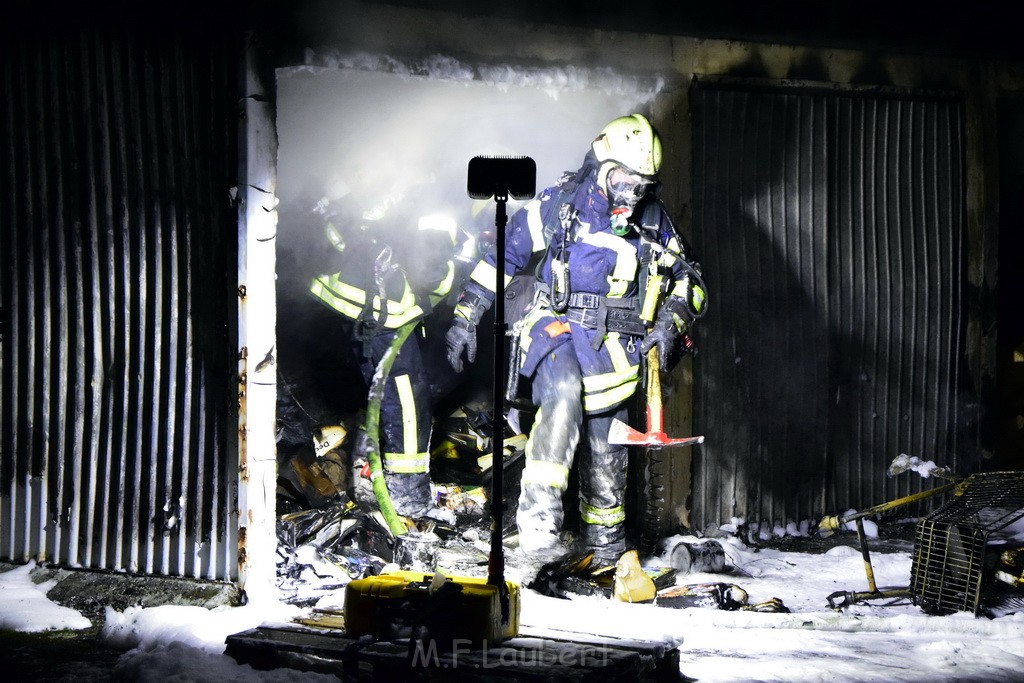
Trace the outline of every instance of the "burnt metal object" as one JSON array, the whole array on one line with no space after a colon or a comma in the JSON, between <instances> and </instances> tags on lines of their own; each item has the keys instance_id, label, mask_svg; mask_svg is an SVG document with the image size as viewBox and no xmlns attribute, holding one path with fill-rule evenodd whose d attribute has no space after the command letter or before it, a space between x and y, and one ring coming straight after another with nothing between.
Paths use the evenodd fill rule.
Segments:
<instances>
[{"instance_id":1,"label":"burnt metal object","mask_svg":"<svg viewBox=\"0 0 1024 683\"><path fill-rule=\"evenodd\" d=\"M916 528L910 590L912 601L929 614L948 614L958 611L966 611L977 615L981 609L988 578L986 568L986 549L994 535L1024 517L1024 472L992 472L972 475L957 485L954 497L919 522Z\"/></svg>"},{"instance_id":2,"label":"burnt metal object","mask_svg":"<svg viewBox=\"0 0 1024 683\"><path fill-rule=\"evenodd\" d=\"M930 490L917 493L871 507L861 511L839 516L826 516L819 523L819 531L829 534L836 532L852 521L855 525L868 585L868 591L836 591L826 598L831 609L840 609L865 600L889 598L906 598L909 594L909 588L903 587L880 591L876 583L863 521L865 517L884 512L946 492L956 487L957 483L950 483Z\"/></svg>"}]
</instances>

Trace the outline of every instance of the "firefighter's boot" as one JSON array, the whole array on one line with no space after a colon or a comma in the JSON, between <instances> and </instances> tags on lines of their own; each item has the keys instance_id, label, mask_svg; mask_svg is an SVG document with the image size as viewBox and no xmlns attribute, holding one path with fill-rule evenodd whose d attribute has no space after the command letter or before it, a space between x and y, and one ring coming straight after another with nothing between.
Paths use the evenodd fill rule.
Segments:
<instances>
[{"instance_id":1,"label":"firefighter's boot","mask_svg":"<svg viewBox=\"0 0 1024 683\"><path fill-rule=\"evenodd\" d=\"M392 504L399 515L412 518L419 518L425 516L432 508L430 478L428 473L417 473L407 474L385 473L385 479Z\"/></svg>"},{"instance_id":2,"label":"firefighter's boot","mask_svg":"<svg viewBox=\"0 0 1024 683\"><path fill-rule=\"evenodd\" d=\"M625 539L625 497L628 451L624 446L609 444L608 435L612 422L623 421L627 418L625 407L615 411L588 418L586 424L587 439L585 447L581 449L580 476L580 492L581 540L586 549L594 553L594 562L601 567L614 564L626 550Z\"/></svg>"}]
</instances>

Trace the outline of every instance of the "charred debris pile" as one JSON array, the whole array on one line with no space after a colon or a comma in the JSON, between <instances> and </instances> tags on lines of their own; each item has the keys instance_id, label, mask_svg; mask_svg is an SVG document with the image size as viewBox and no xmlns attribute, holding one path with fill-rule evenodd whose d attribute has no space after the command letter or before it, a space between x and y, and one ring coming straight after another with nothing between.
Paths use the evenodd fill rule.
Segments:
<instances>
[{"instance_id":1,"label":"charred debris pile","mask_svg":"<svg viewBox=\"0 0 1024 683\"><path fill-rule=\"evenodd\" d=\"M444 417L435 419L430 469L435 510L426 518L405 520L409 531L397 538L382 515L373 491L363 443L362 413L354 414L336 425L311 427L308 440L279 439L278 517L278 582L288 601L308 607L354 580L376 575L389 568L485 575L487 571L490 529L489 494L493 465L490 404L478 402L460 406ZM529 572L529 587L549 596L596 595L632 602L658 602L664 606L786 611L780 601L749 605L745 589L726 581L677 586L677 578L689 573L706 572L728 574L734 572L721 543L709 538L659 546L664 567L643 566L636 550L628 552L613 566L597 566L588 552L571 551L562 559ZM502 523L506 548L516 547L515 513L527 435L511 419L502 444L506 505ZM515 566L516 555L509 553L505 560ZM567 547L572 547L571 534L567 532Z\"/></svg>"},{"instance_id":2,"label":"charred debris pile","mask_svg":"<svg viewBox=\"0 0 1024 683\"><path fill-rule=\"evenodd\" d=\"M489 495L493 466L490 404L478 400L460 406L434 421L430 468L434 508L428 516L416 520L402 518L409 530L397 536L382 515L371 484L362 428L363 414L357 411L334 425L317 426L307 419L285 424L278 434L278 582L287 600L306 607L355 580L395 568L486 576L489 556L490 520ZM868 591L840 591L822 599L839 611L858 601L907 599L929 613L946 614L961 611L992 617L1024 610L1024 472L976 474L965 478L935 470L950 481L921 494L822 519L810 529L804 551L840 542L859 545L865 560ZM726 552L726 545L709 534L698 537L673 536L659 540L654 558L641 558L633 549L611 566L597 566L586 552L570 550L564 558L528 572L528 587L549 596L596 595L632 602L654 602L662 606L775 612L789 611L777 598L751 605L745 589L730 581L745 574ZM502 454L506 502L502 526L505 547L513 551L517 545L515 517L529 416L507 421ZM914 565L906 587L882 591L874 585L870 549L895 548L913 553ZM879 526L867 518L885 520L909 504L932 500L932 512L915 521L912 534L905 524ZM685 584L686 574L721 574L723 581ZM792 537L762 540L761 547L792 548ZM737 528L736 535L756 544L756 532ZM517 555L510 551L505 556L515 578ZM900 456L892 465L889 477L905 470ZM864 524L874 525L882 534L865 534ZM565 532L567 548L573 549L571 532ZM305 430L306 439L294 438Z\"/></svg>"}]
</instances>

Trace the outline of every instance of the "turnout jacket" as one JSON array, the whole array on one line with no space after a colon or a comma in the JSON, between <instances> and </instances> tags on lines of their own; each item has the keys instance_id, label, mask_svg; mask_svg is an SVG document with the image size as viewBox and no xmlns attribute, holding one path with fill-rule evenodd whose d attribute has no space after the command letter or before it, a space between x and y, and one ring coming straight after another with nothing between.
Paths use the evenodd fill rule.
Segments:
<instances>
[{"instance_id":1,"label":"turnout jacket","mask_svg":"<svg viewBox=\"0 0 1024 683\"><path fill-rule=\"evenodd\" d=\"M310 293L317 299L344 316L356 321L362 336L391 332L408 323L424 319L449 292L456 278L456 264L450 239L443 233L429 231L406 235L407 240L395 239L393 249L383 241L375 239L346 248L335 262L336 272L315 276L311 282ZM390 258L383 251L389 248Z\"/></svg>"},{"instance_id":2,"label":"turnout jacket","mask_svg":"<svg viewBox=\"0 0 1024 683\"><path fill-rule=\"evenodd\" d=\"M345 246L329 255L336 272L314 276L310 286L311 295L355 323L354 336L362 342L365 359L362 368L365 380L372 385L380 361L392 346L398 329L407 324L419 324L449 292L455 279L456 267L452 240L448 231L417 229L414 224L411 230L391 235L387 242L357 229L349 231L339 242ZM402 514L411 514L429 501L429 440L431 432L431 385L418 335L410 335L398 349L380 399L380 436L383 464L386 475L416 475L402 480L390 478L387 485L397 510Z\"/></svg>"},{"instance_id":3,"label":"turnout jacket","mask_svg":"<svg viewBox=\"0 0 1024 683\"><path fill-rule=\"evenodd\" d=\"M617 407L635 392L639 379L641 330L632 333L606 330L600 325L587 325L573 303L593 306L599 300L638 312L644 292L639 289L647 274L659 273L666 285L662 297L680 297L699 309L705 294L688 278L683 248L667 214L656 199L644 200L634 212L643 226L622 238L611 231L607 201L591 172L568 197L560 185L546 188L511 217L506 227L504 283L533 263L538 263L536 276L542 284L527 314L513 326L513 348L517 349L520 375L531 377L541 359L558 348L572 349L579 361L584 383L584 409L589 413L600 413ZM474 267L465 289L492 304L496 288L497 260L493 250ZM554 285L552 263L560 256L568 264L570 299L569 309L561 314L552 307L550 291Z\"/></svg>"}]
</instances>

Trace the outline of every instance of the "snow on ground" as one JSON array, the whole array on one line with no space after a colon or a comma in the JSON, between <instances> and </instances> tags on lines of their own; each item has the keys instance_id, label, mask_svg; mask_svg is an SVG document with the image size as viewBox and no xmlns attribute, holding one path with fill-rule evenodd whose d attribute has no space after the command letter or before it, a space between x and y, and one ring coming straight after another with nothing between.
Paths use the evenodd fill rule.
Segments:
<instances>
[{"instance_id":1,"label":"snow on ground","mask_svg":"<svg viewBox=\"0 0 1024 683\"><path fill-rule=\"evenodd\" d=\"M82 629L90 627L91 622L77 611L56 604L47 599L46 594L55 584L54 580L36 585L30 578L30 572L36 566L33 562L0 574L0 629L31 633L57 629Z\"/></svg>"},{"instance_id":2,"label":"snow on ground","mask_svg":"<svg viewBox=\"0 0 1024 683\"><path fill-rule=\"evenodd\" d=\"M852 605L840 612L829 609L826 597L837 591L866 591L866 571L855 540L820 554L749 548L734 537L720 539L735 569L729 574L689 574L678 577L677 584L720 582L737 584L747 591L751 604L778 598L791 612L767 613L700 608L680 609L619 603L595 597L561 600L523 591L521 624L535 630L579 629L589 624L606 636L651 641L680 649L681 673L700 682L796 681L1024 681L1024 612L992 619L961 613L948 616L930 616L903 599ZM278 604L213 609L173 606L127 609L123 613L108 608L100 637L109 645L125 649L114 673L131 680L248 681L333 680L330 676L284 670L257 672L223 654L226 636L265 623L280 623L302 612L299 608ZM21 631L85 628L82 615L45 599L46 585L32 585L29 564L0 575L0 626ZM907 586L911 563L909 552L871 552L872 564L879 589Z\"/></svg>"}]
</instances>

